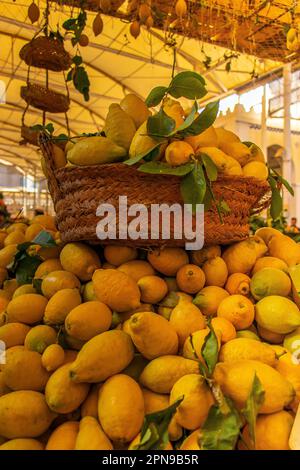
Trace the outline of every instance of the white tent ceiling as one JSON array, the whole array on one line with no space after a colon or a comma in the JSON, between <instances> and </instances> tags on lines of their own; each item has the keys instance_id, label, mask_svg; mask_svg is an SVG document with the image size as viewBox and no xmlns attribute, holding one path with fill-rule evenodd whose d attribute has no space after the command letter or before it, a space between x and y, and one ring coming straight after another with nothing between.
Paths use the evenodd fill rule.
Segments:
<instances>
[{"instance_id":1,"label":"white tent ceiling","mask_svg":"<svg viewBox=\"0 0 300 470\"><path fill-rule=\"evenodd\" d=\"M95 39L91 26L96 13L89 12L87 31L90 41L89 46L81 49L91 83L89 102L85 102L80 94L70 85L71 106L68 114L71 132L75 134L94 131L101 129L109 106L113 102L118 102L126 93L133 92L144 98L154 86L168 84L172 75L173 50L165 45L163 32L155 29L150 31L144 28L136 40L129 35L129 22L103 15L104 25L103 32ZM6 98L5 103L0 104L0 159L5 159L32 173L36 168L37 176L41 176L38 152L34 146L19 146L21 119L24 108L24 102L20 96L20 87L26 83L27 65L19 59L19 52L22 46L31 39L38 29L39 25L32 25L27 16L28 7L33 0L0 1L0 79L6 84ZM252 56L241 54L231 60L231 72L225 71L226 59L224 55L231 52L220 47L177 36L177 54L176 71L195 70L204 75L207 83L208 95L203 99L210 100L227 95L247 84L254 85L257 79L253 79L253 72L260 77L277 71L282 67L282 63L269 60L256 59ZM70 16L70 7L51 3L50 25L54 28ZM47 116L47 122L53 122L56 133L66 132L64 115L59 114ZM64 93L65 86L62 74L50 72L50 87ZM29 107L25 120L26 126L41 123L41 111ZM38 69L31 69L30 76L31 81L41 84L45 84L45 71ZM204 59L210 57L210 69L205 68ZM36 1L42 11L45 6L45 0ZM70 40L65 42L65 47L72 53Z\"/></svg>"}]
</instances>

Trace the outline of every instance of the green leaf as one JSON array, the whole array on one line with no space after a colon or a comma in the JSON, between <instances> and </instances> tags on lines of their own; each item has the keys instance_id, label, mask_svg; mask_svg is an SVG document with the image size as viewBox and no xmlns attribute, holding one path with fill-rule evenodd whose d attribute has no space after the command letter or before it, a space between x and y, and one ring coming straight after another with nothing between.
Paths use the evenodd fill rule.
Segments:
<instances>
[{"instance_id":1,"label":"green leaf","mask_svg":"<svg viewBox=\"0 0 300 470\"><path fill-rule=\"evenodd\" d=\"M208 373L211 375L213 372L216 364L218 360L218 341L215 333L211 325L209 325L210 331L206 337L205 338L203 345L201 349L201 354L207 367Z\"/></svg>"},{"instance_id":2,"label":"green leaf","mask_svg":"<svg viewBox=\"0 0 300 470\"><path fill-rule=\"evenodd\" d=\"M76 22L76 18L71 18L67 20L63 23L62 27L66 30L69 31L73 31L75 28Z\"/></svg>"},{"instance_id":3,"label":"green leaf","mask_svg":"<svg viewBox=\"0 0 300 470\"><path fill-rule=\"evenodd\" d=\"M271 188L272 194L270 210L270 214L272 218L274 220L278 218L281 214L283 210L283 204L282 197L280 191L277 187L277 184L275 179L271 176L269 176L268 180Z\"/></svg>"},{"instance_id":4,"label":"green leaf","mask_svg":"<svg viewBox=\"0 0 300 470\"><path fill-rule=\"evenodd\" d=\"M35 289L36 289L37 293L43 295L42 292L41 286L42 284L43 279L34 278L32 281L32 284Z\"/></svg>"},{"instance_id":5,"label":"green leaf","mask_svg":"<svg viewBox=\"0 0 300 470\"><path fill-rule=\"evenodd\" d=\"M158 412L153 413L145 415L144 421L141 432L141 439L139 444L135 448L135 450L161 450L165 447L169 440L168 431L168 427L170 422L178 407L182 401L184 397L180 397L177 401L167 408Z\"/></svg>"},{"instance_id":6,"label":"green leaf","mask_svg":"<svg viewBox=\"0 0 300 470\"><path fill-rule=\"evenodd\" d=\"M181 193L184 203L188 204L192 204L193 212L194 213L196 209L196 205L202 203L206 192L206 181L204 173L201 164L197 162L195 162L193 170L189 173L182 179L180 189Z\"/></svg>"},{"instance_id":7,"label":"green leaf","mask_svg":"<svg viewBox=\"0 0 300 470\"><path fill-rule=\"evenodd\" d=\"M79 55L77 55L73 57L72 62L78 66L82 64L83 61L81 56Z\"/></svg>"},{"instance_id":8,"label":"green leaf","mask_svg":"<svg viewBox=\"0 0 300 470\"><path fill-rule=\"evenodd\" d=\"M195 101L191 111L184 121L172 134L173 135L178 134L176 133L181 132L188 128L194 121L195 116L198 110L198 105L196 101Z\"/></svg>"},{"instance_id":9,"label":"green leaf","mask_svg":"<svg viewBox=\"0 0 300 470\"><path fill-rule=\"evenodd\" d=\"M249 428L249 434L252 441L254 445L254 449L256 446L256 438L255 434L256 422L257 415L259 411L260 406L263 404L265 396L265 392L259 379L255 373L251 389L248 398L247 397L246 405L242 412L248 424Z\"/></svg>"},{"instance_id":10,"label":"green leaf","mask_svg":"<svg viewBox=\"0 0 300 470\"><path fill-rule=\"evenodd\" d=\"M66 75L66 80L67 82L72 81L73 77L73 68L71 68L68 72L67 77Z\"/></svg>"},{"instance_id":11,"label":"green leaf","mask_svg":"<svg viewBox=\"0 0 300 470\"><path fill-rule=\"evenodd\" d=\"M167 87L162 86L158 86L151 90L151 91L145 101L146 105L149 107L154 107L158 105L160 103L164 96L167 90Z\"/></svg>"},{"instance_id":12,"label":"green leaf","mask_svg":"<svg viewBox=\"0 0 300 470\"><path fill-rule=\"evenodd\" d=\"M215 101L217 102L212 102L206 105L206 106L196 119L192 123L191 125L184 130L178 133L181 138L192 135L198 135L210 127L214 122L217 116L219 108L219 101Z\"/></svg>"},{"instance_id":13,"label":"green leaf","mask_svg":"<svg viewBox=\"0 0 300 470\"><path fill-rule=\"evenodd\" d=\"M69 138L66 134L62 133L60 134L59 135L54 137L54 140L57 141L68 141L69 139Z\"/></svg>"},{"instance_id":14,"label":"green leaf","mask_svg":"<svg viewBox=\"0 0 300 470\"><path fill-rule=\"evenodd\" d=\"M135 164L146 157L152 152L156 149L160 147L166 141L162 139L159 140L159 141L154 144L153 145L152 147L143 152L139 154L134 157L132 157L122 163L129 165L130 166Z\"/></svg>"},{"instance_id":15,"label":"green leaf","mask_svg":"<svg viewBox=\"0 0 300 470\"><path fill-rule=\"evenodd\" d=\"M44 247L52 247L56 246L56 243L52 236L49 232L42 230L34 239L32 242L32 244L37 244Z\"/></svg>"},{"instance_id":16,"label":"green leaf","mask_svg":"<svg viewBox=\"0 0 300 470\"><path fill-rule=\"evenodd\" d=\"M18 263L16 271L16 279L19 285L27 284L31 284L34 277L35 272L37 268L42 262L43 261L40 257L36 255L32 256L26 254Z\"/></svg>"},{"instance_id":17,"label":"green leaf","mask_svg":"<svg viewBox=\"0 0 300 470\"><path fill-rule=\"evenodd\" d=\"M53 134L54 130L54 127L52 123L48 123L45 127L46 130L51 134Z\"/></svg>"},{"instance_id":18,"label":"green leaf","mask_svg":"<svg viewBox=\"0 0 300 470\"><path fill-rule=\"evenodd\" d=\"M89 91L90 83L87 72L83 66L76 66L75 73L74 71L73 78L73 82L75 87L84 97L85 101L89 101Z\"/></svg>"},{"instance_id":19,"label":"green leaf","mask_svg":"<svg viewBox=\"0 0 300 470\"><path fill-rule=\"evenodd\" d=\"M176 125L175 120L170 117L164 112L163 108L161 108L158 113L154 115L149 117L147 123L147 132L151 137L151 135L161 137L165 137L172 133Z\"/></svg>"},{"instance_id":20,"label":"green leaf","mask_svg":"<svg viewBox=\"0 0 300 470\"><path fill-rule=\"evenodd\" d=\"M182 72L176 75L171 82L169 89L169 94L176 98L184 97L190 99L197 99L201 98L206 95L207 91L205 87L205 82L202 76L195 72L187 71L186 72Z\"/></svg>"},{"instance_id":21,"label":"green leaf","mask_svg":"<svg viewBox=\"0 0 300 470\"><path fill-rule=\"evenodd\" d=\"M229 398L225 397L227 412L222 411L224 407L217 405L213 405L210 409L208 416L201 430L201 446L202 450L231 450L235 449L241 426L242 426L241 420L237 411Z\"/></svg>"},{"instance_id":22,"label":"green leaf","mask_svg":"<svg viewBox=\"0 0 300 470\"><path fill-rule=\"evenodd\" d=\"M156 174L161 174L181 176L187 175L189 173L193 170L194 164L193 162L184 164L176 167L173 167L166 163L160 162L149 162L142 164L137 170L145 173Z\"/></svg>"},{"instance_id":23,"label":"green leaf","mask_svg":"<svg viewBox=\"0 0 300 470\"><path fill-rule=\"evenodd\" d=\"M218 171L217 167L213 161L208 155L204 153L199 153L201 154L197 154L200 156L205 167L206 172L209 180L212 181L216 181L218 176Z\"/></svg>"},{"instance_id":24,"label":"green leaf","mask_svg":"<svg viewBox=\"0 0 300 470\"><path fill-rule=\"evenodd\" d=\"M276 179L283 185L285 186L285 187L292 196L294 196L294 191L293 189L287 180L282 177L276 170L272 169L271 172L275 174Z\"/></svg>"}]
</instances>

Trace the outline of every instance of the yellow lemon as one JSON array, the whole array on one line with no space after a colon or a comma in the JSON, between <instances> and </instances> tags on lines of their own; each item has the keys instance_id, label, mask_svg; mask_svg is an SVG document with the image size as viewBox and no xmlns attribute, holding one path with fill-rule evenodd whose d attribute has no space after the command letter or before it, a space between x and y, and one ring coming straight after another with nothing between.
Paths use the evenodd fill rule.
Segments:
<instances>
[{"instance_id":1,"label":"yellow lemon","mask_svg":"<svg viewBox=\"0 0 300 470\"><path fill-rule=\"evenodd\" d=\"M101 388L99 394L98 413L100 423L105 433L111 440L121 442L130 442L140 431L143 423L144 415L144 404L143 395L140 387L135 380L130 377L123 374L117 374L107 380Z\"/></svg>"},{"instance_id":2,"label":"yellow lemon","mask_svg":"<svg viewBox=\"0 0 300 470\"><path fill-rule=\"evenodd\" d=\"M25 338L27 334L30 330L29 326L19 322L11 322L13 323L8 323L0 327L0 341L3 341L5 344L7 349L19 345L23 345Z\"/></svg>"},{"instance_id":3,"label":"yellow lemon","mask_svg":"<svg viewBox=\"0 0 300 470\"><path fill-rule=\"evenodd\" d=\"M37 325L30 329L30 330L26 336L24 343L24 345L28 350L35 351L42 354L47 347L52 344L55 344L57 340L57 331L53 328L49 326L45 325Z\"/></svg>"},{"instance_id":4,"label":"yellow lemon","mask_svg":"<svg viewBox=\"0 0 300 470\"><path fill-rule=\"evenodd\" d=\"M197 361L187 359L180 356L170 355L159 357L149 362L144 369L140 377L140 384L156 393L168 394L178 379L188 374L195 374L199 373L199 366Z\"/></svg>"},{"instance_id":5,"label":"yellow lemon","mask_svg":"<svg viewBox=\"0 0 300 470\"><path fill-rule=\"evenodd\" d=\"M204 271L200 267L196 265L190 264L186 264L180 268L177 272L176 277L176 281L179 288L184 292L190 294L194 294L200 291L204 286L206 280Z\"/></svg>"},{"instance_id":6,"label":"yellow lemon","mask_svg":"<svg viewBox=\"0 0 300 470\"><path fill-rule=\"evenodd\" d=\"M171 314L169 322L177 333L179 341L179 346L183 346L186 339L194 332L202 329L206 327L205 319L198 307L190 302L181 301L173 310Z\"/></svg>"},{"instance_id":7,"label":"yellow lemon","mask_svg":"<svg viewBox=\"0 0 300 470\"><path fill-rule=\"evenodd\" d=\"M27 450L44 450L44 446L43 445L40 441L33 439L25 439L27 438L21 439L22 438L18 439L15 439L9 440L4 443L0 446L0 450L4 450L2 451L8 450L12 451Z\"/></svg>"},{"instance_id":8,"label":"yellow lemon","mask_svg":"<svg viewBox=\"0 0 300 470\"><path fill-rule=\"evenodd\" d=\"M144 397L145 414L148 414L160 411L165 409L168 408L169 404L169 396L165 394L161 394L153 392L152 391L142 387L143 399Z\"/></svg>"},{"instance_id":9,"label":"yellow lemon","mask_svg":"<svg viewBox=\"0 0 300 470\"><path fill-rule=\"evenodd\" d=\"M252 161L248 163L243 167L243 175L247 177L254 177L260 180L267 180L268 176L268 168L265 163L257 161Z\"/></svg>"},{"instance_id":10,"label":"yellow lemon","mask_svg":"<svg viewBox=\"0 0 300 470\"><path fill-rule=\"evenodd\" d=\"M228 293L232 295L235 294L240 294L246 296L249 294L250 290L250 284L251 280L250 277L245 274L241 273L232 273L228 278L226 282L225 288L228 292Z\"/></svg>"},{"instance_id":11,"label":"yellow lemon","mask_svg":"<svg viewBox=\"0 0 300 470\"><path fill-rule=\"evenodd\" d=\"M229 293L224 289L220 287L214 286L207 286L202 289L196 296L193 301L194 304L199 307L202 313L207 316L215 316L217 312L219 306L222 301L227 297L229 297Z\"/></svg>"},{"instance_id":12,"label":"yellow lemon","mask_svg":"<svg viewBox=\"0 0 300 470\"><path fill-rule=\"evenodd\" d=\"M256 305L256 320L259 326L260 326L275 333L284 334L290 333L300 325L300 312L296 304L287 298L276 295L271 295L260 300Z\"/></svg>"},{"instance_id":13,"label":"yellow lemon","mask_svg":"<svg viewBox=\"0 0 300 470\"><path fill-rule=\"evenodd\" d=\"M202 268L204 272L206 282L204 283L208 286L214 286L223 287L226 282L228 275L228 270L225 261L220 257L216 257L208 260L203 264Z\"/></svg>"},{"instance_id":14,"label":"yellow lemon","mask_svg":"<svg viewBox=\"0 0 300 470\"><path fill-rule=\"evenodd\" d=\"M280 235L282 236L276 236L272 237L268 245L269 249L269 253L271 256L279 258L285 262L288 266L292 266L296 265L300 263L300 245L298 244L288 236Z\"/></svg>"},{"instance_id":15,"label":"yellow lemon","mask_svg":"<svg viewBox=\"0 0 300 470\"><path fill-rule=\"evenodd\" d=\"M58 271L53 271L48 274L44 277L41 285L41 289L44 296L49 299L60 290L69 288L70 289L80 288L80 282L78 278L74 274L70 272L61 270L56 270Z\"/></svg>"},{"instance_id":16,"label":"yellow lemon","mask_svg":"<svg viewBox=\"0 0 300 470\"><path fill-rule=\"evenodd\" d=\"M222 391L234 401L236 405L240 408L244 407L252 387L254 376L256 374L261 383L265 393L263 402L259 409L259 413L274 413L281 410L294 400L295 392L293 386L277 371L268 365L256 360L239 360L234 362L218 363L215 368L213 376L216 381L221 387Z\"/></svg>"},{"instance_id":17,"label":"yellow lemon","mask_svg":"<svg viewBox=\"0 0 300 470\"><path fill-rule=\"evenodd\" d=\"M176 354L178 347L178 339L176 331L171 322L169 322L161 316L151 312L142 312L133 314L128 321L128 331L134 344L140 353L146 358L150 360L163 355Z\"/></svg>"},{"instance_id":18,"label":"yellow lemon","mask_svg":"<svg viewBox=\"0 0 300 470\"><path fill-rule=\"evenodd\" d=\"M44 313L44 323L49 324L59 325L64 323L66 317L71 310L81 304L81 299L78 288L65 288L57 291L49 300Z\"/></svg>"},{"instance_id":19,"label":"yellow lemon","mask_svg":"<svg viewBox=\"0 0 300 470\"><path fill-rule=\"evenodd\" d=\"M191 145L192 149L193 147L194 152L201 152L201 147L216 147L218 142L218 139L216 131L214 127L212 126L211 126L205 130L200 134L193 136L189 136L184 139L184 141Z\"/></svg>"},{"instance_id":20,"label":"yellow lemon","mask_svg":"<svg viewBox=\"0 0 300 470\"><path fill-rule=\"evenodd\" d=\"M282 344L285 337L285 335L283 334L275 333L266 329L258 324L257 326L258 332L260 337L269 343L274 344Z\"/></svg>"},{"instance_id":21,"label":"yellow lemon","mask_svg":"<svg viewBox=\"0 0 300 470\"><path fill-rule=\"evenodd\" d=\"M273 367L276 363L276 359L275 352L270 346L264 343L259 342L254 339L238 337L230 341L223 345L220 351L219 358L220 362L233 362L237 360L247 359L251 359L259 361L269 365Z\"/></svg>"},{"instance_id":22,"label":"yellow lemon","mask_svg":"<svg viewBox=\"0 0 300 470\"><path fill-rule=\"evenodd\" d=\"M222 343L226 343L231 340L232 340L236 337L237 333L232 323L225 318L219 317L213 317L211 321L212 328L213 328L216 334L216 335L220 337Z\"/></svg>"},{"instance_id":23,"label":"yellow lemon","mask_svg":"<svg viewBox=\"0 0 300 470\"><path fill-rule=\"evenodd\" d=\"M142 260L134 260L121 264L117 269L120 271L126 274L131 277L137 282L143 277L147 276L151 276L155 274L155 272L151 264L146 261Z\"/></svg>"},{"instance_id":24,"label":"yellow lemon","mask_svg":"<svg viewBox=\"0 0 300 470\"><path fill-rule=\"evenodd\" d=\"M196 374L189 374L180 378L173 386L170 395L170 404L176 402L180 397L184 397L182 401L177 408L175 415L176 420L184 429L194 430L203 425L208 415L210 408L214 403L214 400L211 392L204 378Z\"/></svg>"},{"instance_id":25,"label":"yellow lemon","mask_svg":"<svg viewBox=\"0 0 300 470\"><path fill-rule=\"evenodd\" d=\"M90 416L86 416L81 419L79 427L79 431L77 437L76 436L75 450L113 450L112 444L106 435L98 422L98 420Z\"/></svg>"},{"instance_id":26,"label":"yellow lemon","mask_svg":"<svg viewBox=\"0 0 300 470\"><path fill-rule=\"evenodd\" d=\"M184 141L174 141L169 144L166 148L165 153L165 158L168 164L172 166L178 166L187 163L191 160L191 156L194 155L194 150L192 146L188 143Z\"/></svg>"},{"instance_id":27,"label":"yellow lemon","mask_svg":"<svg viewBox=\"0 0 300 470\"><path fill-rule=\"evenodd\" d=\"M220 317L225 318L231 322L237 330L245 329L249 327L252 323L254 319L254 307L250 300L246 297L242 295L236 294L225 298L219 305L217 312L217 316Z\"/></svg>"},{"instance_id":28,"label":"yellow lemon","mask_svg":"<svg viewBox=\"0 0 300 470\"><path fill-rule=\"evenodd\" d=\"M0 250L0 266L1 268L5 268L12 263L12 262L17 251L17 245L8 245Z\"/></svg>"},{"instance_id":29,"label":"yellow lemon","mask_svg":"<svg viewBox=\"0 0 300 470\"><path fill-rule=\"evenodd\" d=\"M154 269L167 276L175 276L178 270L183 266L189 262L188 256L185 250L178 248L167 248L169 247L159 250L155 250L148 253L148 260Z\"/></svg>"},{"instance_id":30,"label":"yellow lemon","mask_svg":"<svg viewBox=\"0 0 300 470\"><path fill-rule=\"evenodd\" d=\"M37 294L23 294L11 300L7 307L7 317L9 322L22 322L28 324L33 324L38 322L42 320L45 310L47 304L47 300L44 296Z\"/></svg>"},{"instance_id":31,"label":"yellow lemon","mask_svg":"<svg viewBox=\"0 0 300 470\"><path fill-rule=\"evenodd\" d=\"M53 432L50 435L48 441L46 445L46 450L75 450L76 438L79 431L79 421L67 421L55 428Z\"/></svg>"},{"instance_id":32,"label":"yellow lemon","mask_svg":"<svg viewBox=\"0 0 300 470\"><path fill-rule=\"evenodd\" d=\"M97 301L90 301L79 305L72 309L68 314L65 320L65 329L68 334L73 337L83 341L86 341L99 334L109 329L112 321L112 311L104 303Z\"/></svg>"},{"instance_id":33,"label":"yellow lemon","mask_svg":"<svg viewBox=\"0 0 300 470\"><path fill-rule=\"evenodd\" d=\"M104 303L113 310L120 312L125 312L139 307L140 303L140 291L136 282L131 276L121 271L114 269L108 269L104 270L97 270L94 274L92 279L93 283L94 291L98 300Z\"/></svg>"},{"instance_id":34,"label":"yellow lemon","mask_svg":"<svg viewBox=\"0 0 300 470\"><path fill-rule=\"evenodd\" d=\"M168 286L164 279L157 276L152 275L148 275L143 277L139 279L137 283L139 288L141 292L141 301L146 303L155 304L159 302L167 295L168 291Z\"/></svg>"},{"instance_id":35,"label":"yellow lemon","mask_svg":"<svg viewBox=\"0 0 300 470\"><path fill-rule=\"evenodd\" d=\"M51 345L47 346L43 353L41 358L43 367L48 371L54 371L64 363L65 357L64 349L58 344L49 344Z\"/></svg>"},{"instance_id":36,"label":"yellow lemon","mask_svg":"<svg viewBox=\"0 0 300 470\"><path fill-rule=\"evenodd\" d=\"M191 251L191 259L193 263L199 266L200 266L206 261L209 259L214 258L218 256L221 256L221 249L219 245L210 245L212 246L205 247L199 250L197 250Z\"/></svg>"},{"instance_id":37,"label":"yellow lemon","mask_svg":"<svg viewBox=\"0 0 300 470\"><path fill-rule=\"evenodd\" d=\"M38 279L42 279L48 274L54 271L61 270L63 269L59 259L57 258L51 258L42 262L38 267L35 273L34 277Z\"/></svg>"},{"instance_id":38,"label":"yellow lemon","mask_svg":"<svg viewBox=\"0 0 300 470\"><path fill-rule=\"evenodd\" d=\"M104 256L108 263L109 263L115 266L120 266L120 265L133 260L137 258L138 254L137 250L136 248L120 245L106 245L104 248Z\"/></svg>"},{"instance_id":39,"label":"yellow lemon","mask_svg":"<svg viewBox=\"0 0 300 470\"><path fill-rule=\"evenodd\" d=\"M65 245L60 254L60 261L63 269L72 273L78 277L82 281L88 281L92 279L92 276L95 270L100 268L101 266L100 260L98 254L90 247L82 243L77 242L75 243L69 243Z\"/></svg>"},{"instance_id":40,"label":"yellow lemon","mask_svg":"<svg viewBox=\"0 0 300 470\"><path fill-rule=\"evenodd\" d=\"M282 260L281 259L270 256L266 256L258 259L255 264L252 271L252 275L256 274L256 273L262 269L267 268L273 268L282 270L284 272L288 272L288 265Z\"/></svg>"},{"instance_id":41,"label":"yellow lemon","mask_svg":"<svg viewBox=\"0 0 300 470\"><path fill-rule=\"evenodd\" d=\"M7 235L7 236L4 241L4 246L15 245L15 244L17 245L25 242L25 236L22 231L15 231Z\"/></svg>"},{"instance_id":42,"label":"yellow lemon","mask_svg":"<svg viewBox=\"0 0 300 470\"><path fill-rule=\"evenodd\" d=\"M267 296L273 295L277 295L285 297L289 296L291 289L291 281L288 275L279 269L273 268L263 268L253 275L250 285L251 293L256 300L259 300Z\"/></svg>"}]
</instances>

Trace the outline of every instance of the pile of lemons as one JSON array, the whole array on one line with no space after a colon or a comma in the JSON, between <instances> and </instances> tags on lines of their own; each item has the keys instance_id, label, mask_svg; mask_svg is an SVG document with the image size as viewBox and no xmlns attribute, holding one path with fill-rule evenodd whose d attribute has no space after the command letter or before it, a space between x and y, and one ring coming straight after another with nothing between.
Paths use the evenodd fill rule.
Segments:
<instances>
[{"instance_id":1,"label":"pile of lemons","mask_svg":"<svg viewBox=\"0 0 300 470\"><path fill-rule=\"evenodd\" d=\"M53 218L39 215L30 224L16 223L0 233L0 340L6 344L6 359L0 367L0 450L10 449L83 450L137 449L145 416L160 411L181 400L168 426L168 440L165 449L201 449L202 430L213 406L217 403L216 388L229 398L238 410L244 409L255 377L259 379L263 392L255 425L256 449L290 449L289 440L300 398L300 364L298 360L300 337L300 245L272 228L259 229L256 235L228 247L212 246L191 253L179 248L168 248L146 252L132 247L116 245L95 248L82 243L60 244ZM32 284L19 285L17 279L8 279L8 270L20 243L33 240L42 229L48 231L58 243L55 247L35 248L42 260L36 270ZM216 334L218 360L208 381L201 372L204 364L203 347L212 331ZM244 422L237 448L254 448L248 423Z\"/></svg>"}]
</instances>

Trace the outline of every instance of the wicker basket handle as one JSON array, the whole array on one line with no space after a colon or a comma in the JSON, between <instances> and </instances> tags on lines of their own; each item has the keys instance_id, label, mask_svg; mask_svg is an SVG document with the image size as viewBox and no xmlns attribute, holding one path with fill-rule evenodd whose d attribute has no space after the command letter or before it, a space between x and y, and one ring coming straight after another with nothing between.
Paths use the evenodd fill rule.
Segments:
<instances>
[{"instance_id":1,"label":"wicker basket handle","mask_svg":"<svg viewBox=\"0 0 300 470\"><path fill-rule=\"evenodd\" d=\"M54 200L54 205L62 197L58 181L55 174L55 165L54 158L53 143L48 135L44 132L40 132L38 139L39 144L43 155L44 156L45 162L48 178L48 184L50 192Z\"/></svg>"}]
</instances>

